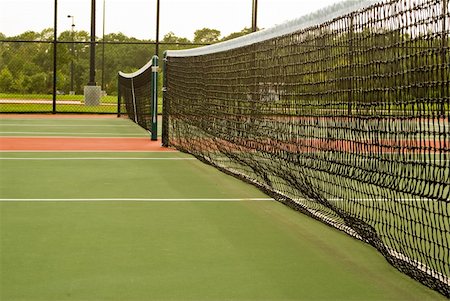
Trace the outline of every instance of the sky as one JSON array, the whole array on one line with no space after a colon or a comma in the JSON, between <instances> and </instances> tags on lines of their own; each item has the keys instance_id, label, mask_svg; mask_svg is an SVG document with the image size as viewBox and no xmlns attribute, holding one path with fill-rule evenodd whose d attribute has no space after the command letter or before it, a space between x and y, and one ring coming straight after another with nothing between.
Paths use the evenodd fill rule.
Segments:
<instances>
[{"instance_id":1,"label":"sky","mask_svg":"<svg viewBox=\"0 0 450 301\"><path fill-rule=\"evenodd\" d=\"M173 32L178 36L193 39L195 30L207 27L220 30L222 37L234 32L240 31L246 27L251 27L252 7L252 0L160 0L160 39L169 32ZM100 37L103 33L103 5L105 5L105 34L121 32L128 36L143 39L155 39L156 29L156 0L96 0L96 17L97 15L96 35ZM8 36L14 36L29 30L40 32L44 29L53 27L54 13L54 0L0 0L0 32ZM258 0L258 28L267 28L302 16L341 1L339 0ZM90 18L91 0L58 0L58 32L70 30L72 21L67 15L74 15L75 30L84 30L90 32Z\"/></svg>"}]
</instances>

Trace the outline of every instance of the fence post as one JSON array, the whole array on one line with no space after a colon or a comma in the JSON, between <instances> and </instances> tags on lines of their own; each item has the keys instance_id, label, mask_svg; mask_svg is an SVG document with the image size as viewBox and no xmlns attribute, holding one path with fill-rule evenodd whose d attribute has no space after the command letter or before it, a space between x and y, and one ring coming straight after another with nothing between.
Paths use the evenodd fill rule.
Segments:
<instances>
[{"instance_id":1,"label":"fence post","mask_svg":"<svg viewBox=\"0 0 450 301\"><path fill-rule=\"evenodd\" d=\"M53 49L53 81L52 102L52 113L55 114L56 112L56 102L57 82L57 0L55 0L54 3L54 28Z\"/></svg>"}]
</instances>

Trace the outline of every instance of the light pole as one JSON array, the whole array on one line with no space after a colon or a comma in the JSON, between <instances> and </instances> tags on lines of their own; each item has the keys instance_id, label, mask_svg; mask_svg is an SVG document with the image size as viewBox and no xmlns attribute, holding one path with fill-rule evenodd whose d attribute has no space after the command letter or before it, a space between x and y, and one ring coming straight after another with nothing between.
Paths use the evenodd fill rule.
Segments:
<instances>
[{"instance_id":1,"label":"light pole","mask_svg":"<svg viewBox=\"0 0 450 301\"><path fill-rule=\"evenodd\" d=\"M96 28L96 0L91 0L91 23L90 46L90 63L89 81L84 88L84 100L86 106L97 106L100 104L101 92L101 87L97 86L95 78L96 73L95 66L95 54L96 38L95 34Z\"/></svg>"},{"instance_id":2,"label":"light pole","mask_svg":"<svg viewBox=\"0 0 450 301\"><path fill-rule=\"evenodd\" d=\"M90 72L89 81L87 85L90 86L96 86L95 75L95 49L96 39L95 35L96 27L96 0L91 0L91 23L90 44Z\"/></svg>"},{"instance_id":3,"label":"light pole","mask_svg":"<svg viewBox=\"0 0 450 301\"><path fill-rule=\"evenodd\" d=\"M72 22L71 27L71 65L70 69L71 71L71 76L70 89L69 93L70 95L74 95L75 94L74 87L74 46L74 30L75 26L74 21L74 17L73 15L69 15L66 17L71 18Z\"/></svg>"},{"instance_id":4,"label":"light pole","mask_svg":"<svg viewBox=\"0 0 450 301\"><path fill-rule=\"evenodd\" d=\"M156 18L156 32L155 49L155 55L159 56L159 34L160 16L160 0L157 0Z\"/></svg>"},{"instance_id":5,"label":"light pole","mask_svg":"<svg viewBox=\"0 0 450 301\"><path fill-rule=\"evenodd\" d=\"M258 0L253 0L252 11L252 32L256 32L257 30L257 12Z\"/></svg>"}]
</instances>

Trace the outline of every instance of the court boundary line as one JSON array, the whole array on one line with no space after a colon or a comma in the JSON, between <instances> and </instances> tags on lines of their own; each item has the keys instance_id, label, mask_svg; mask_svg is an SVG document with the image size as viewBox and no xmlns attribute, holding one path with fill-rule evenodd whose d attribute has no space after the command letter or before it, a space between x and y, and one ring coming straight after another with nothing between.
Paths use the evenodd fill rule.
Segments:
<instances>
[{"instance_id":1,"label":"court boundary line","mask_svg":"<svg viewBox=\"0 0 450 301\"><path fill-rule=\"evenodd\" d=\"M15 157L17 158L11 157L10 158L4 157L0 157L0 161L5 160L3 161L8 161L8 160L12 161L16 160L18 161L22 160L24 161L28 160L37 161L59 161L57 160L63 161L68 160L66 161L75 160L197 160L196 158L188 157L51 157L47 158L43 157L38 158L36 157Z\"/></svg>"},{"instance_id":2,"label":"court boundary line","mask_svg":"<svg viewBox=\"0 0 450 301\"><path fill-rule=\"evenodd\" d=\"M174 149L170 149L170 150L159 151L145 150L0 150L0 153L180 153L180 152Z\"/></svg>"},{"instance_id":3,"label":"court boundary line","mask_svg":"<svg viewBox=\"0 0 450 301\"><path fill-rule=\"evenodd\" d=\"M71 132L73 133L51 132L32 132L12 131L0 131L0 135L7 134L28 134L26 135L32 134L36 134L59 135L63 134L67 136L60 136L63 137L71 137L80 135L82 137L81 135L116 135L112 137L115 138L123 138L119 136L121 136L134 138L133 137L139 138L142 137L147 137L146 133L139 134L131 133L120 133L122 134L115 133L93 132L79 133ZM27 137L33 137L31 138L40 137L44 137L42 136L26 136ZM19 138L26 137L24 136L9 136L12 137L21 137ZM56 137L54 136L44 136L45 137ZM93 137L96 138L100 138L98 137ZM107 138L111 138L109 137L104 137Z\"/></svg>"},{"instance_id":4,"label":"court boundary line","mask_svg":"<svg viewBox=\"0 0 450 301\"><path fill-rule=\"evenodd\" d=\"M36 126L43 127L128 127L130 128L131 126L126 124L110 125L99 124L97 125L90 125L82 124L84 125L72 124L73 125L65 124L62 125L58 124L39 124L37 123L33 124L9 123L1 123L0 121L0 126L7 126L28 127L38 127Z\"/></svg>"},{"instance_id":5,"label":"court boundary line","mask_svg":"<svg viewBox=\"0 0 450 301\"><path fill-rule=\"evenodd\" d=\"M48 119L51 120L58 120L56 121L65 120L97 121L102 120L123 120L125 121L130 120L125 116L118 118L116 113L113 113L101 115L93 113L94 114L60 113L54 115L50 112L44 113L34 113L26 114L7 112L1 112L0 117L4 120L21 120L31 121Z\"/></svg>"},{"instance_id":6,"label":"court boundary line","mask_svg":"<svg viewBox=\"0 0 450 301\"><path fill-rule=\"evenodd\" d=\"M234 202L257 201L274 201L274 198L1 198L0 203L3 202L119 202L123 201L132 202Z\"/></svg>"},{"instance_id":7,"label":"court boundary line","mask_svg":"<svg viewBox=\"0 0 450 301\"><path fill-rule=\"evenodd\" d=\"M146 131L146 134L138 134L141 136L129 136L125 137L115 136L91 136L87 137L83 136L56 136L58 135L51 136L53 135L47 136L12 136L14 135L8 136L4 136L0 135L0 139L11 139L9 138L18 139L68 139L77 138L90 139L94 140L95 139L130 139L130 140L135 139L139 139L141 140L149 137L148 133ZM58 133L61 134L65 134L63 133Z\"/></svg>"}]
</instances>

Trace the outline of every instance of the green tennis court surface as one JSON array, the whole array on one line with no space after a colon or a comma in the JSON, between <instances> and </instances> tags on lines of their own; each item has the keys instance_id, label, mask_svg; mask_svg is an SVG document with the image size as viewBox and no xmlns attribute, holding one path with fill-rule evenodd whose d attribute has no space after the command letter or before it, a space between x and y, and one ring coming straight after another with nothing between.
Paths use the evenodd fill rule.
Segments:
<instances>
[{"instance_id":1,"label":"green tennis court surface","mask_svg":"<svg viewBox=\"0 0 450 301\"><path fill-rule=\"evenodd\" d=\"M51 137L58 136L81 137L149 137L148 132L141 128L129 122L129 120L121 118L100 119L86 118L57 118L45 119L27 118L25 115L24 118L18 119L10 118L0 119L0 136L44 136Z\"/></svg>"},{"instance_id":2,"label":"green tennis court surface","mask_svg":"<svg viewBox=\"0 0 450 301\"><path fill-rule=\"evenodd\" d=\"M175 152L1 152L0 157L0 300L247 300L440 300L445 298L396 270L373 248L338 231L273 201L259 190L198 161L187 155ZM127 133L139 135L142 131L128 120L110 119L90 121L74 120L60 121L61 125L71 123L74 127L45 128L52 120L34 120L33 130L40 132L57 132L66 136L81 133L88 122L95 122L97 131L103 125L123 126ZM2 120L2 131L24 131L21 127L4 128L7 120Z\"/></svg>"}]
</instances>

